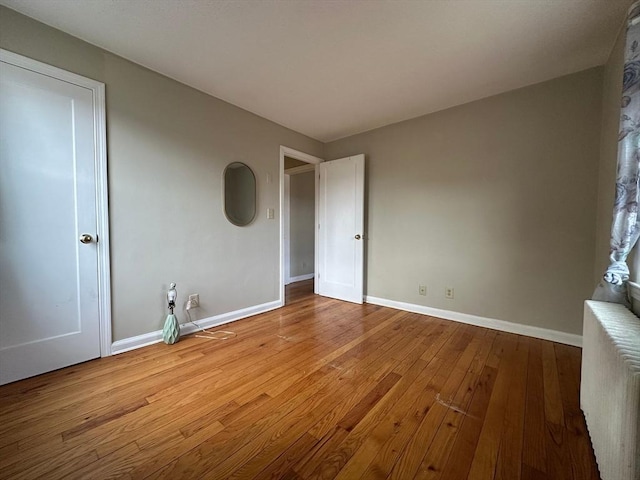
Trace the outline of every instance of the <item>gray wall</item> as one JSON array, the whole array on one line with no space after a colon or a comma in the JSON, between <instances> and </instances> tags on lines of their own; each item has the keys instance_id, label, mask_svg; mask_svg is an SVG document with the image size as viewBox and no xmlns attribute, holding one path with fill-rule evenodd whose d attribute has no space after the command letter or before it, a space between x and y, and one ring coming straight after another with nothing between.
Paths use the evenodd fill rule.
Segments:
<instances>
[{"instance_id":1,"label":"gray wall","mask_svg":"<svg viewBox=\"0 0 640 480\"><path fill-rule=\"evenodd\" d=\"M315 176L313 171L290 176L290 273L291 277L314 273L314 247L315 189Z\"/></svg>"},{"instance_id":2,"label":"gray wall","mask_svg":"<svg viewBox=\"0 0 640 480\"><path fill-rule=\"evenodd\" d=\"M360 153L366 154L367 182L367 295L438 308L579 334L582 330L582 302L593 292L593 278L601 107L602 68L596 68L325 144L325 158L332 159ZM443 298L446 286L455 288L454 300ZM428 285L428 296L418 295L418 284Z\"/></svg>"},{"instance_id":3,"label":"gray wall","mask_svg":"<svg viewBox=\"0 0 640 480\"><path fill-rule=\"evenodd\" d=\"M278 299L278 219L266 220L265 210L278 207L278 182L266 183L267 174L277 179L280 144L329 159L365 152L367 160L367 217L368 229L366 291L368 295L576 333L581 333L582 302L594 288L594 252L606 250L610 221L604 213L611 207L613 189L607 188L616 166L611 163L611 132L617 130L616 93L621 62L614 53L604 69L605 97L602 101L603 69L593 69L329 143L325 145L190 88L0 6L0 47L105 82L107 89L108 141L114 341L162 328L165 312L164 295L170 281L177 282L181 301L190 293L200 293L202 307L197 316L205 317ZM222 211L222 171L230 161L246 162L257 174L257 219L248 227L236 227L227 222ZM455 287L455 299L444 299L444 286ZM428 285L428 296L418 296L418 284ZM607 263L596 254L595 271ZM601 151L600 139L603 104L605 110ZM596 237L596 209L600 214Z\"/></svg>"},{"instance_id":4,"label":"gray wall","mask_svg":"<svg viewBox=\"0 0 640 480\"><path fill-rule=\"evenodd\" d=\"M610 247L610 236L612 220L612 212L614 200L617 163L618 138L624 59L624 50L626 34L626 28L621 28L614 47L604 68L603 85L602 127L599 166L599 174L596 241L595 263L594 267L595 283L599 282L609 263L608 259Z\"/></svg>"},{"instance_id":5,"label":"gray wall","mask_svg":"<svg viewBox=\"0 0 640 480\"><path fill-rule=\"evenodd\" d=\"M277 209L279 198L277 181L266 184L267 173L277 180L279 168L279 146L284 145L322 157L323 147L321 143L167 78L5 8L0 6L0 47L106 83L108 144L113 330L113 339L117 340L161 329L166 314L165 297L169 282L176 281L181 302L190 293L199 293L202 307L196 314L205 317L277 300L279 295L279 219L266 220L267 207ZM222 174L227 163L242 161L252 168L257 178L257 218L247 227L236 227L225 219L222 206Z\"/></svg>"}]
</instances>

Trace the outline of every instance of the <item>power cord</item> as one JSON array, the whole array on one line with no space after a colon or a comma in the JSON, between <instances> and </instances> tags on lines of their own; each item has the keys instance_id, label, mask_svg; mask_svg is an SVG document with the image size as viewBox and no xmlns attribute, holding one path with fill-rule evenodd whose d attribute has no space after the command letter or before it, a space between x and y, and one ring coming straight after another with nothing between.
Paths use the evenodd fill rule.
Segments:
<instances>
[{"instance_id":1,"label":"power cord","mask_svg":"<svg viewBox=\"0 0 640 480\"><path fill-rule=\"evenodd\" d=\"M204 335L195 335L196 338L204 338L214 340L226 340L231 338L235 338L237 335L235 332L223 330L210 331L202 327L192 320L190 313L190 309L192 308L190 300L188 301L186 306L186 310L188 318L189 323L193 324L201 333L204 333Z\"/></svg>"}]
</instances>

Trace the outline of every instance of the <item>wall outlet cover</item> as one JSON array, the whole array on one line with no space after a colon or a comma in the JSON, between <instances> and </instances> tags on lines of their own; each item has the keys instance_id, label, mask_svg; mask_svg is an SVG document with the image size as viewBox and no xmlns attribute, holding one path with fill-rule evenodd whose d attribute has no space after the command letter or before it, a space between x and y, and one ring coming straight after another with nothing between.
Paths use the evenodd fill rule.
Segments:
<instances>
[{"instance_id":1,"label":"wall outlet cover","mask_svg":"<svg viewBox=\"0 0 640 480\"><path fill-rule=\"evenodd\" d=\"M199 305L199 294L190 294L188 298L189 305L191 308L198 307Z\"/></svg>"}]
</instances>

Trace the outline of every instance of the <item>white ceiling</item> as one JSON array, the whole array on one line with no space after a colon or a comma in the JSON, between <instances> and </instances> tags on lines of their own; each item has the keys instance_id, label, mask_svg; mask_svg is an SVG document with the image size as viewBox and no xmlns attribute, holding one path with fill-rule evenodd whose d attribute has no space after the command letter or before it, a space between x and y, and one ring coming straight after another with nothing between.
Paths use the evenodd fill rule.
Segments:
<instances>
[{"instance_id":1,"label":"white ceiling","mask_svg":"<svg viewBox=\"0 0 640 480\"><path fill-rule=\"evenodd\" d=\"M2 4L170 77L292 129L325 142L602 64L607 60L630 0L613 0L257 0L0 0Z\"/></svg>"}]
</instances>

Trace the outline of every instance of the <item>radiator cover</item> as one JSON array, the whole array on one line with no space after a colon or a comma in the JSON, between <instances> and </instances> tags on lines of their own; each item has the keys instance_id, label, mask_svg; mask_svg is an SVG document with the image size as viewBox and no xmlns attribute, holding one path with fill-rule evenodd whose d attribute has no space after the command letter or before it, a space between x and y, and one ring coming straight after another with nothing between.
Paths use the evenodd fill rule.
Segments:
<instances>
[{"instance_id":1,"label":"radiator cover","mask_svg":"<svg viewBox=\"0 0 640 480\"><path fill-rule=\"evenodd\" d=\"M584 312L582 361L580 399L602 480L640 480L640 319L622 305L586 300Z\"/></svg>"}]
</instances>

